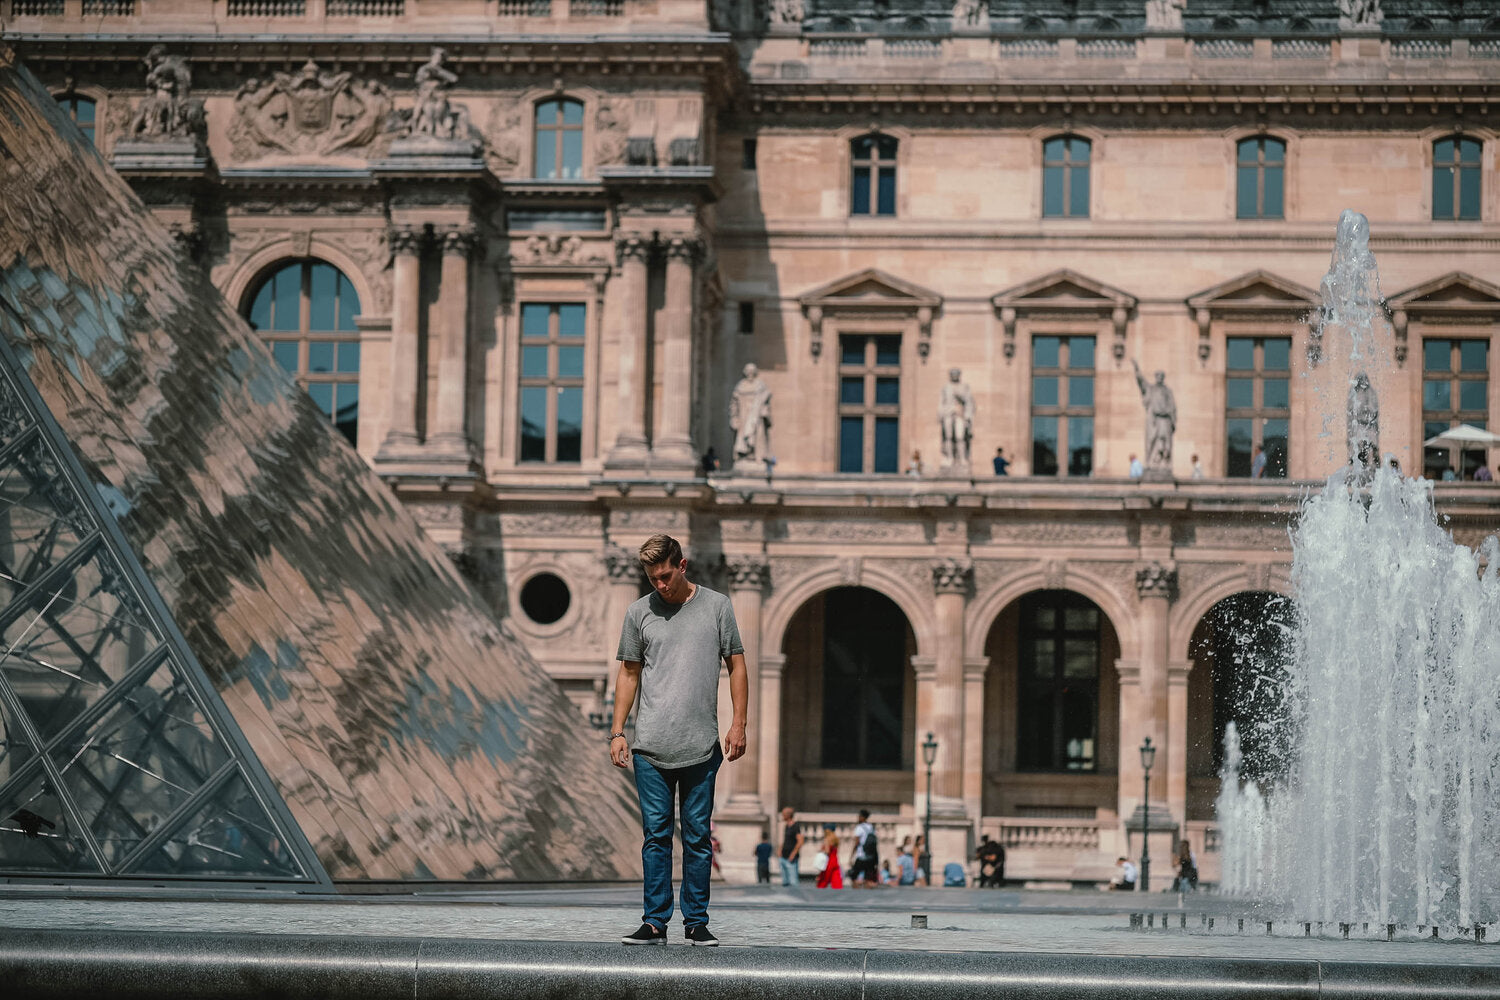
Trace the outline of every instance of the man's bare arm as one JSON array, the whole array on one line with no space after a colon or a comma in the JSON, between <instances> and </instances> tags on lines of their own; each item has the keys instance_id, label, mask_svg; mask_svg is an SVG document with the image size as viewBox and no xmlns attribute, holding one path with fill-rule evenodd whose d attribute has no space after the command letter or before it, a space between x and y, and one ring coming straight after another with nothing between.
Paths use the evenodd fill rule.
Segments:
<instances>
[{"instance_id":1,"label":"man's bare arm","mask_svg":"<svg viewBox=\"0 0 1500 1000\"><path fill-rule=\"evenodd\" d=\"M611 734L623 733L627 719L636 699L640 683L641 663L637 661L620 661L620 668L617 675ZM623 769L628 765L630 753L628 743L623 736L612 736L610 743L610 757L615 766Z\"/></svg>"},{"instance_id":2,"label":"man's bare arm","mask_svg":"<svg viewBox=\"0 0 1500 1000\"><path fill-rule=\"evenodd\" d=\"M744 755L746 747L746 731L748 707L748 671L742 652L729 656L727 662L730 674L729 678L733 717L731 725L724 738L723 745L727 760L733 761Z\"/></svg>"}]
</instances>

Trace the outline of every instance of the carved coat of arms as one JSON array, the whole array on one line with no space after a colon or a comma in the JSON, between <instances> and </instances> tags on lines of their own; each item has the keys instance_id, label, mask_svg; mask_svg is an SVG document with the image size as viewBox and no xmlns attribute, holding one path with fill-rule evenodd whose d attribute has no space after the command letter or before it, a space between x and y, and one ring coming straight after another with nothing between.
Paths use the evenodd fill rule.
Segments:
<instances>
[{"instance_id":1,"label":"carved coat of arms","mask_svg":"<svg viewBox=\"0 0 1500 1000\"><path fill-rule=\"evenodd\" d=\"M324 71L311 60L295 73L275 72L270 80L248 79L236 95L234 115L228 130L237 160L250 160L277 153L290 154L328 155L344 149L370 144L379 134L392 102L384 87L376 81L356 81L352 73Z\"/></svg>"}]
</instances>

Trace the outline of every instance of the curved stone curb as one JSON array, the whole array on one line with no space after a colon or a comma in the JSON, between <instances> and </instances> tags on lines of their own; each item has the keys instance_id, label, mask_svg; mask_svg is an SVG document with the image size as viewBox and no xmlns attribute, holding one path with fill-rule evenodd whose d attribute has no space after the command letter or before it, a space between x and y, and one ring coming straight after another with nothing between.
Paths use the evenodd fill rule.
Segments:
<instances>
[{"instance_id":1,"label":"curved stone curb","mask_svg":"<svg viewBox=\"0 0 1500 1000\"><path fill-rule=\"evenodd\" d=\"M632 948L593 943L501 942L431 938L0 929L0 978L10 995L36 1000L193 997L208 1000L323 998L362 1000L420 1000L461 996L478 1000L565 998L664 1000L767 997L779 1000L965 1000L982 997L1123 1000L1189 997L1242 998L1400 997L1404 1000L1500 998L1500 968L1484 966L1042 954L962 953L773 948Z\"/></svg>"}]
</instances>

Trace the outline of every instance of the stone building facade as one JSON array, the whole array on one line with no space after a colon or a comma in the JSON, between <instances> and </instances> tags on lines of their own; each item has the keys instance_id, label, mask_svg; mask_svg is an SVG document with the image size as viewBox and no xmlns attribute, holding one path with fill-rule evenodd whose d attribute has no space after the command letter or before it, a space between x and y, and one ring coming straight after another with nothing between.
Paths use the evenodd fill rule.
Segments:
<instances>
[{"instance_id":1,"label":"stone building facade","mask_svg":"<svg viewBox=\"0 0 1500 1000\"><path fill-rule=\"evenodd\" d=\"M1367 213L1387 305L1378 446L1409 470L1470 474L1494 459L1482 449L1423 448L1449 424L1491 425L1500 414L1500 189L1492 105L1500 75L1500 21L1480 2L1084 0L1080 3L622 0L4 0L5 33L181 242L185 268L224 291L580 707L580 727L609 703L618 621L643 587L631 550L656 530L682 537L701 579L733 596L752 674L751 750L723 773L719 816L727 870L746 874L750 847L781 804L832 822L871 807L887 843L931 818L936 863L962 858L982 832L1003 839L1015 877L1086 881L1107 877L1116 853L1139 851L1145 737L1159 747L1149 781L1154 856L1185 835L1213 877L1216 739L1241 707L1233 625L1283 616L1297 497L1344 461L1344 393L1323 376L1313 323L1340 208ZM1494 525L1495 487L1461 480L1434 486L1457 539L1473 544ZM1145 436L1156 370L1173 397L1167 448ZM1011 460L1007 477L991 474L996 447Z\"/></svg>"}]
</instances>

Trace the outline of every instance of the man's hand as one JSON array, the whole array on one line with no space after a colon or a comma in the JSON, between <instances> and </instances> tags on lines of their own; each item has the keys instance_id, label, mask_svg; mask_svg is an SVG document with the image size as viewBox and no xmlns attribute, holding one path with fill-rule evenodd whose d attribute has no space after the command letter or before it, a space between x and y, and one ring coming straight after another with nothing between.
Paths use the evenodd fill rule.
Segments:
<instances>
[{"instance_id":1,"label":"man's hand","mask_svg":"<svg viewBox=\"0 0 1500 1000\"><path fill-rule=\"evenodd\" d=\"M746 751L746 732L743 724L734 724L728 730L723 740L723 749L728 761L738 760Z\"/></svg>"},{"instance_id":2,"label":"man's hand","mask_svg":"<svg viewBox=\"0 0 1500 1000\"><path fill-rule=\"evenodd\" d=\"M623 769L627 767L630 759L630 752L627 739L622 736L617 736L610 741L610 754L611 762L617 767Z\"/></svg>"}]
</instances>

